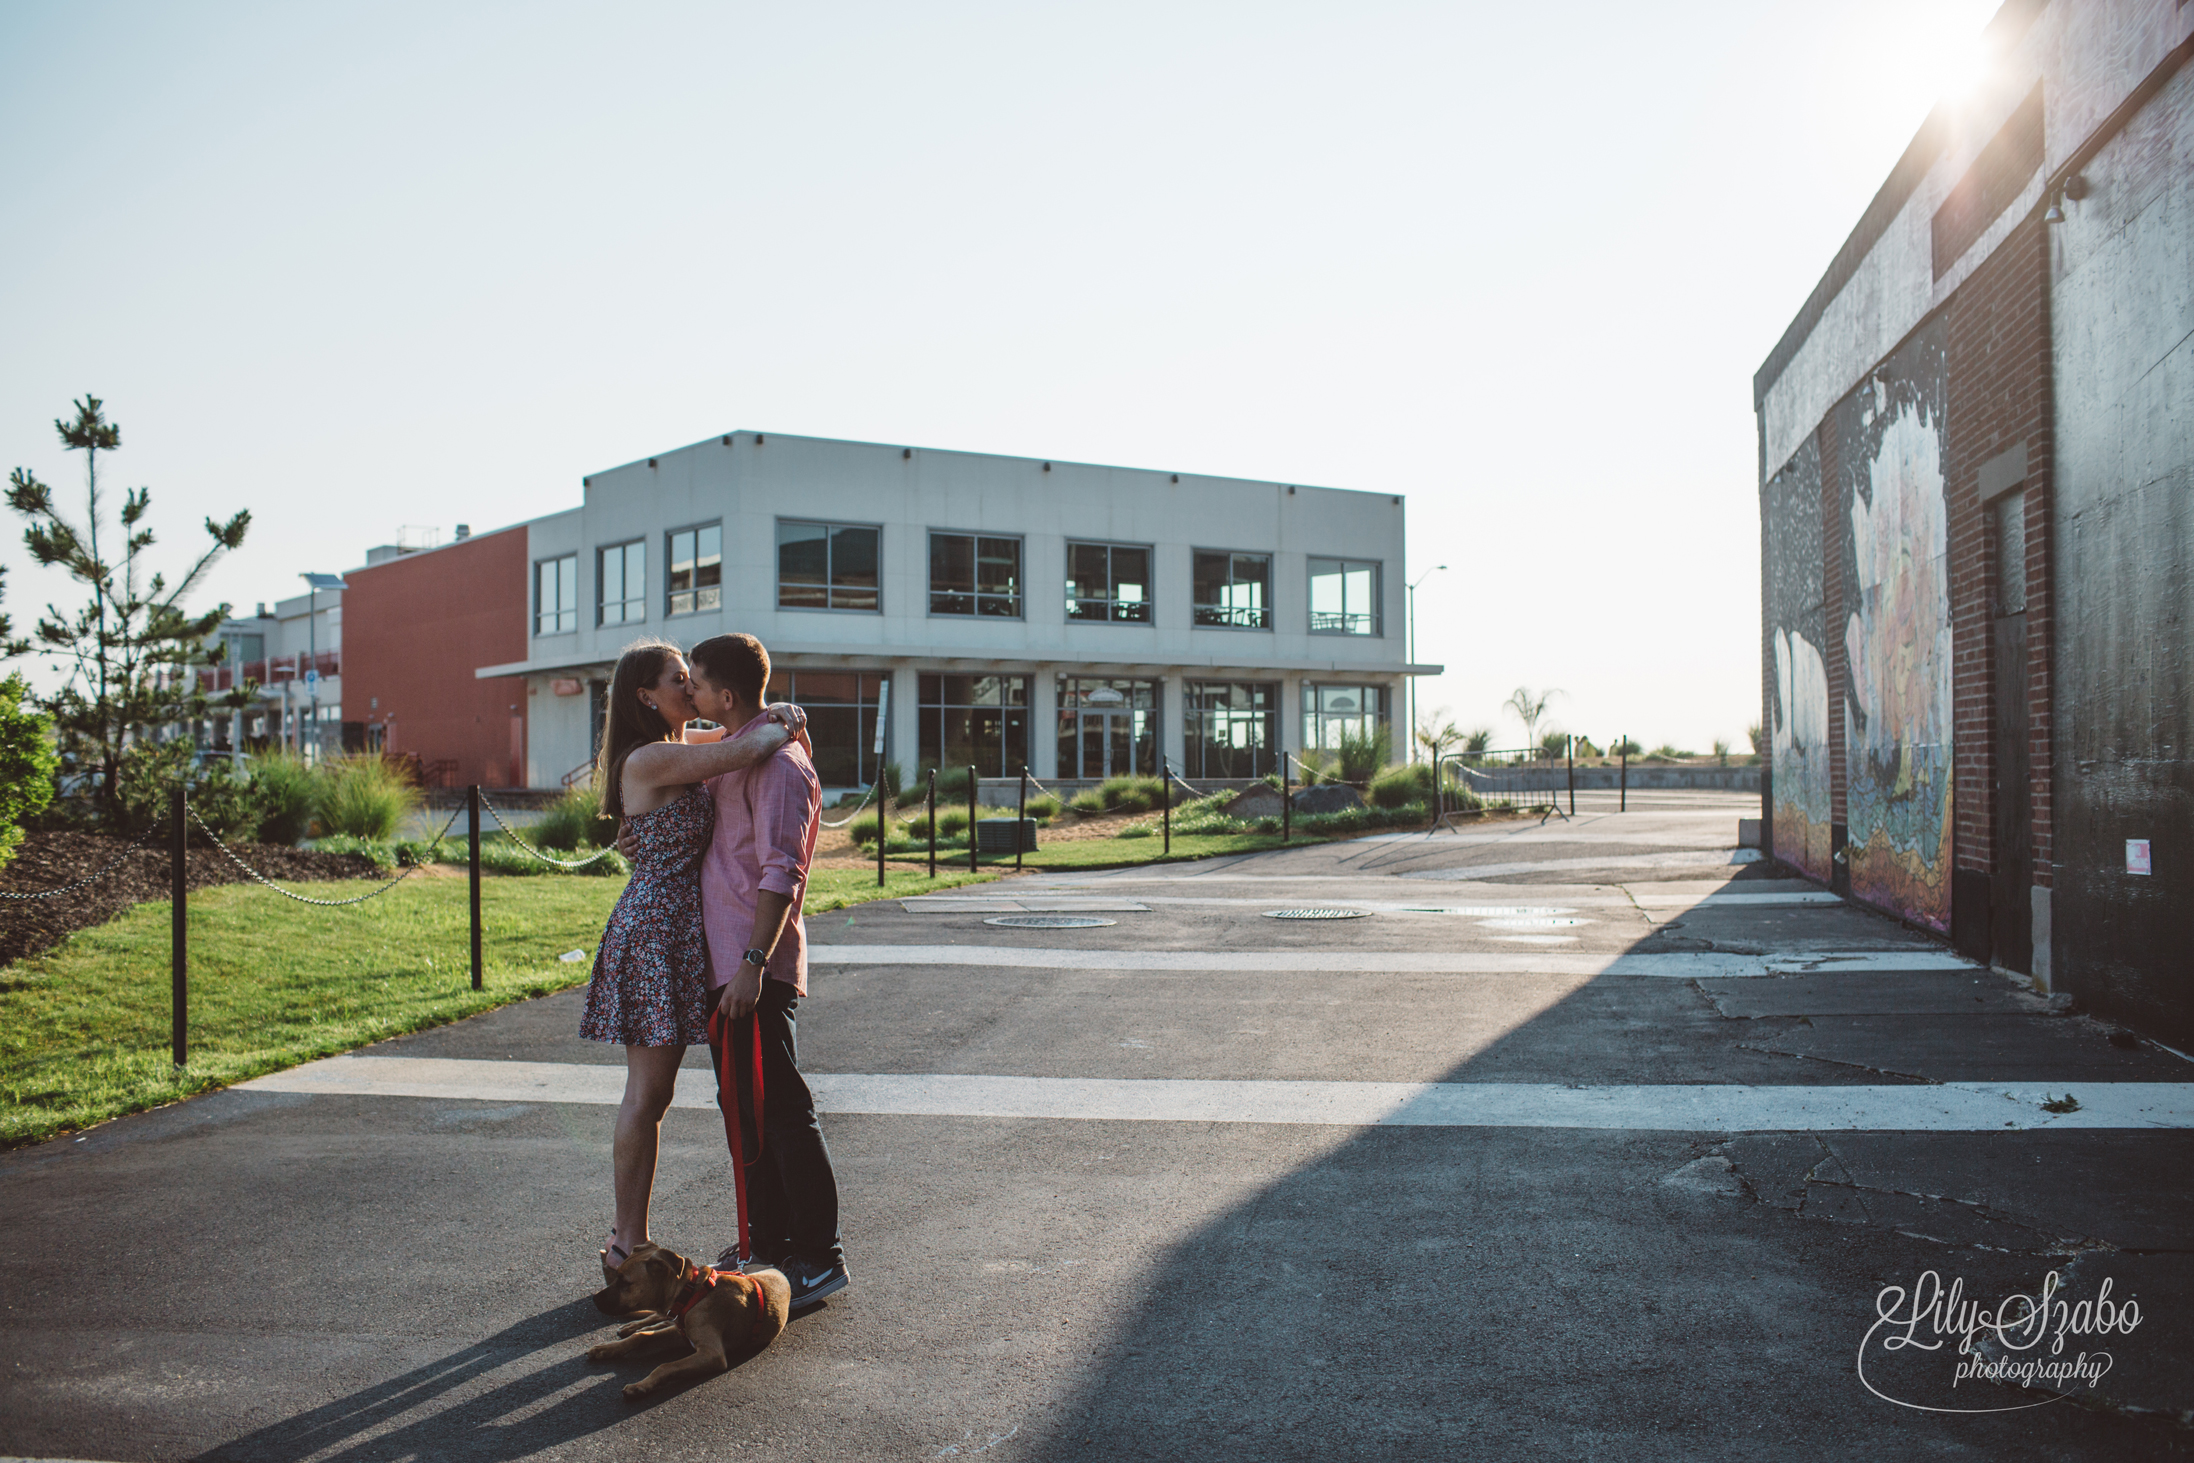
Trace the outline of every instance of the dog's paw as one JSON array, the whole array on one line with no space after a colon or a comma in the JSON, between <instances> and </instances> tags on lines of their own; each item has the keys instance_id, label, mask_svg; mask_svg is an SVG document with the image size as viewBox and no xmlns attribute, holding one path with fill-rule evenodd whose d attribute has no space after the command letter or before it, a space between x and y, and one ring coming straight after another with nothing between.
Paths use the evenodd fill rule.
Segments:
<instances>
[{"instance_id":1,"label":"dog's paw","mask_svg":"<svg viewBox=\"0 0 2194 1463\"><path fill-rule=\"evenodd\" d=\"M587 1353L587 1361L598 1363L613 1360L622 1354L623 1349L615 1343L601 1343L590 1347Z\"/></svg>"},{"instance_id":2,"label":"dog's paw","mask_svg":"<svg viewBox=\"0 0 2194 1463\"><path fill-rule=\"evenodd\" d=\"M653 1389L647 1382L641 1381L626 1385L622 1390L622 1397L629 1402L642 1400L649 1395Z\"/></svg>"}]
</instances>

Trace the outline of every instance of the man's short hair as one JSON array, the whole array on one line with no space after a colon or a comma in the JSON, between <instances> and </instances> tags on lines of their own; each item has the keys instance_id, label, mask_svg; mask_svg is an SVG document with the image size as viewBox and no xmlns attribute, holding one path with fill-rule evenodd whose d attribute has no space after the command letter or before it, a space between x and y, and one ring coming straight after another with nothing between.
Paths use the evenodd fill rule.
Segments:
<instances>
[{"instance_id":1,"label":"man's short hair","mask_svg":"<svg viewBox=\"0 0 2194 1463\"><path fill-rule=\"evenodd\" d=\"M760 706L767 688L771 668L767 650L756 637L741 632L712 636L696 644L688 654L689 664L714 686L732 692L745 702Z\"/></svg>"}]
</instances>

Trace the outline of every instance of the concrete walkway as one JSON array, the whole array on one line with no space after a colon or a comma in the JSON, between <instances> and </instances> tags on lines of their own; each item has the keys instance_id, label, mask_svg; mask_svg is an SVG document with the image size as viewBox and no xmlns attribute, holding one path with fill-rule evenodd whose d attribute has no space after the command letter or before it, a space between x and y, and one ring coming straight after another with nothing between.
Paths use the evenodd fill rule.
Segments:
<instances>
[{"instance_id":1,"label":"concrete walkway","mask_svg":"<svg viewBox=\"0 0 2194 1463\"><path fill-rule=\"evenodd\" d=\"M730 1374L636 1409L616 1391L639 1371L589 1367L583 1350L609 1332L585 1300L608 1211L607 1142L620 1056L575 1039L577 992L514 1007L0 1158L6 1309L0 1335L0 1453L87 1458L1305 1458L1909 1456L1984 1459L2167 1456L2188 1434L2157 1413L2191 1406L2194 1068L2178 1056L2059 1010L1913 935L1743 859L1733 833L1751 798L1671 793L1562 820L1113 873L1034 877L817 917L815 990L800 1023L845 1194L854 1284ZM1988 1306L2057 1272L2069 1298L2139 1298L2134 1330L2069 1337L2062 1357L2111 1355L2100 1385L2058 1381L2077 1401L1957 1376L1957 1347L1884 1349L1877 1298L1932 1273ZM691 1056L661 1161L656 1237L707 1256L731 1235L728 1173L703 1063ZM986 921L1023 914L1107 920L1086 928L1005 928ZM1979 1349L2013 1363L2051 1350L2010 1337ZM1286 908L1357 909L1359 919L1273 919Z\"/></svg>"}]
</instances>

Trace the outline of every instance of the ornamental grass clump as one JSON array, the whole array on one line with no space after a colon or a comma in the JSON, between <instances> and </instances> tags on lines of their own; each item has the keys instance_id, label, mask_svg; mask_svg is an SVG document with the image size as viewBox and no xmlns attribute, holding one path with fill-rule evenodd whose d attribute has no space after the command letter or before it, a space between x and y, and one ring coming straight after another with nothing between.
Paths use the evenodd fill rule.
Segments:
<instances>
[{"instance_id":1,"label":"ornamental grass clump","mask_svg":"<svg viewBox=\"0 0 2194 1463\"><path fill-rule=\"evenodd\" d=\"M570 787L547 808L542 818L525 832L530 842L543 849L565 851L606 846L615 840L616 822L602 814L599 798L590 785Z\"/></svg>"},{"instance_id":2,"label":"ornamental grass clump","mask_svg":"<svg viewBox=\"0 0 2194 1463\"><path fill-rule=\"evenodd\" d=\"M367 755L331 759L323 765L326 781L318 817L325 835L348 835L362 839L385 842L393 839L405 817L422 805L420 791L380 757Z\"/></svg>"},{"instance_id":3,"label":"ornamental grass clump","mask_svg":"<svg viewBox=\"0 0 2194 1463\"><path fill-rule=\"evenodd\" d=\"M257 837L261 843L295 845L309 834L319 811L325 781L319 771L291 752L261 754L252 761L250 779L260 805L260 821Z\"/></svg>"}]
</instances>

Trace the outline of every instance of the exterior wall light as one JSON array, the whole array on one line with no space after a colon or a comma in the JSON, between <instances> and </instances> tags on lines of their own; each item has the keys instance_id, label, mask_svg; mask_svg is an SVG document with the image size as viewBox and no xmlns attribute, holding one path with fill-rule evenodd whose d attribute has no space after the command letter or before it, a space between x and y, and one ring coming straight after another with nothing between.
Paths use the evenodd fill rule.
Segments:
<instances>
[{"instance_id":1,"label":"exterior wall light","mask_svg":"<svg viewBox=\"0 0 2194 1463\"><path fill-rule=\"evenodd\" d=\"M2049 205L2043 216L2043 223L2048 224L2059 224L2065 222L2065 215L2062 209L2059 195L2052 195Z\"/></svg>"}]
</instances>

